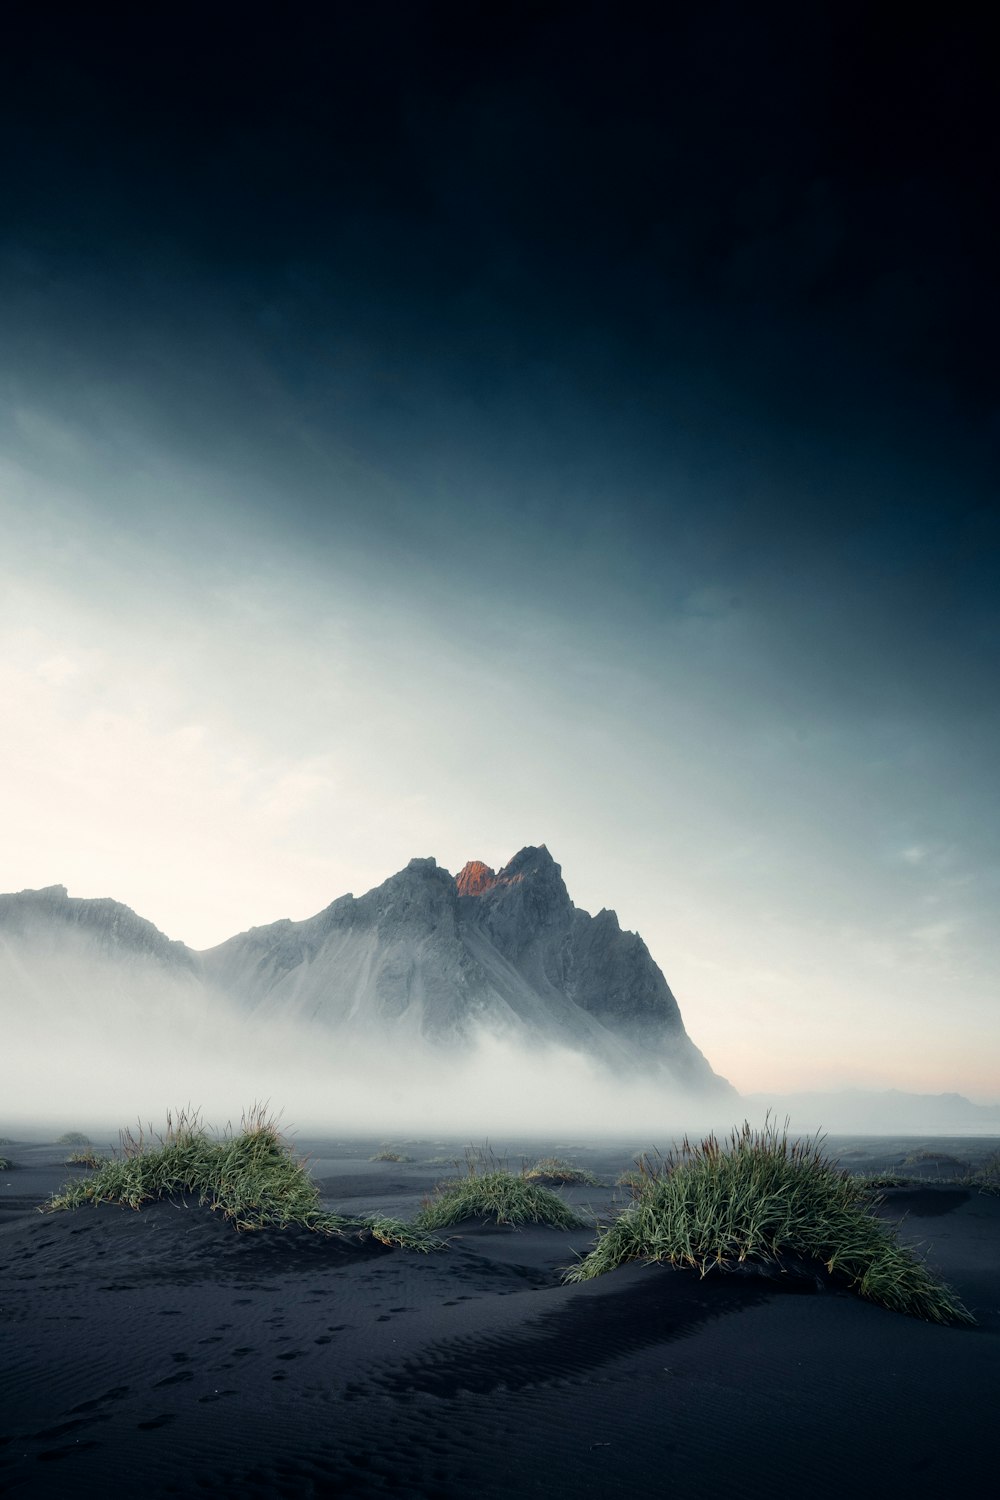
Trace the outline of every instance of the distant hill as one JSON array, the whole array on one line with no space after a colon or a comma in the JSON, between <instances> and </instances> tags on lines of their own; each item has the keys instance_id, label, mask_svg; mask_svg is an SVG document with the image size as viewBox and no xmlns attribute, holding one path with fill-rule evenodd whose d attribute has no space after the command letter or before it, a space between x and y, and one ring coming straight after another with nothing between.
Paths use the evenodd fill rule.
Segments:
<instances>
[{"instance_id":1,"label":"distant hill","mask_svg":"<svg viewBox=\"0 0 1000 1500\"><path fill-rule=\"evenodd\" d=\"M906 1134L1000 1134L1000 1105L978 1105L958 1093L926 1094L893 1090L879 1091L851 1090L747 1095L744 1103L760 1111L770 1108L779 1118L788 1115L794 1130L820 1130L841 1133Z\"/></svg>"}]
</instances>

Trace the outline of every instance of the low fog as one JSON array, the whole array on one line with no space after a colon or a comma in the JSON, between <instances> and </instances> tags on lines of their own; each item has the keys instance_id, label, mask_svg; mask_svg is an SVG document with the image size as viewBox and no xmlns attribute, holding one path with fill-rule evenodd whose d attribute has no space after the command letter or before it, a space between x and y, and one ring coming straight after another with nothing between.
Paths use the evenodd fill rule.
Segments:
<instances>
[{"instance_id":1,"label":"low fog","mask_svg":"<svg viewBox=\"0 0 1000 1500\"><path fill-rule=\"evenodd\" d=\"M162 1123L168 1110L191 1106L212 1126L238 1120L253 1103L266 1101L287 1127L301 1132L386 1136L411 1131L452 1135L581 1133L653 1135L732 1123L733 1110L711 1111L703 1100L650 1080L613 1076L570 1049L526 1046L482 1033L473 1049L450 1050L407 1042L393 1051L389 1035L345 1042L320 1025L256 1020L194 975L179 977L145 961L109 963L94 944L75 934L53 951L28 955L9 939L0 950L0 985L5 1049L12 1062L0 1107L0 1132L60 1127L99 1132L137 1121Z\"/></svg>"},{"instance_id":2,"label":"low fog","mask_svg":"<svg viewBox=\"0 0 1000 1500\"><path fill-rule=\"evenodd\" d=\"M383 1034L345 1041L318 1024L254 1018L194 974L169 970L142 956L124 965L84 934L73 932L40 954L37 944L8 937L0 945L0 1021L8 1064L0 1109L0 1134L39 1134L72 1128L99 1136L137 1122L162 1125L168 1111L196 1107L210 1127L237 1121L255 1103L266 1103L288 1130L315 1135L390 1137L411 1134L482 1139L487 1136L626 1138L637 1146L667 1145L685 1132L726 1131L745 1117L759 1124L768 1112L797 1131L974 1133L965 1102L949 1096L867 1095L761 1095L708 1099L637 1072L614 1074L577 1052L480 1033L473 1048L440 1048ZM979 1130L1000 1132L993 1111L983 1111Z\"/></svg>"}]
</instances>

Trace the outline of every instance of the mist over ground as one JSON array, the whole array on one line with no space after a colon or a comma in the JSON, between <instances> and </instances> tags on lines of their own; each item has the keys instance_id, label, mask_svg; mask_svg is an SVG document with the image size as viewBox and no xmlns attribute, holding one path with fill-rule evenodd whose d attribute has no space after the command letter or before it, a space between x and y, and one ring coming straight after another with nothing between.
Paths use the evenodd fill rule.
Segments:
<instances>
[{"instance_id":1,"label":"mist over ground","mask_svg":"<svg viewBox=\"0 0 1000 1500\"><path fill-rule=\"evenodd\" d=\"M99 1138L135 1122L162 1129L169 1112L195 1108L211 1128L236 1124L253 1105L263 1103L295 1134L396 1138L413 1134L480 1140L491 1136L616 1138L665 1147L686 1133L726 1132L741 1120L788 1119L793 1131L975 1133L961 1099L950 1110L942 1097L882 1094L706 1096L637 1070L615 1072L573 1049L479 1031L472 1046L433 1046L411 1031L403 1044L387 1029L343 1037L318 1024L249 1013L193 972L173 971L142 959L111 962L98 941L74 931L42 953L7 937L0 948L0 984L4 1053L18 1064L7 1072L0 1101L0 1135L80 1130ZM1000 1123L983 1113L982 1132L1000 1134Z\"/></svg>"},{"instance_id":2,"label":"mist over ground","mask_svg":"<svg viewBox=\"0 0 1000 1500\"><path fill-rule=\"evenodd\" d=\"M734 1112L652 1078L616 1075L571 1049L525 1043L481 1032L471 1049L432 1047L411 1034L394 1047L389 1032L342 1039L317 1023L255 1018L195 975L175 974L141 962L109 964L97 944L77 934L27 963L14 940L0 948L5 1046L21 1065L5 1082L0 1108L5 1128L52 1126L85 1130L138 1120L163 1124L167 1111L192 1106L213 1126L236 1121L256 1102L266 1102L295 1130L383 1135L412 1131L465 1135L578 1132L605 1134L730 1124Z\"/></svg>"}]
</instances>

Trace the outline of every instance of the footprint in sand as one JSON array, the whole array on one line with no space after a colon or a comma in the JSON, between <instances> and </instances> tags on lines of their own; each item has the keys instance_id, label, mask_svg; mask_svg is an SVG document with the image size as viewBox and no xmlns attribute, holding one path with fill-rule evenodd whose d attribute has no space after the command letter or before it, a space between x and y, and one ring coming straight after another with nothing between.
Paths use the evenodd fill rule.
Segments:
<instances>
[{"instance_id":1,"label":"footprint in sand","mask_svg":"<svg viewBox=\"0 0 1000 1500\"><path fill-rule=\"evenodd\" d=\"M125 1385L115 1387L97 1397L79 1404L70 1409L69 1415L93 1411L105 1402L121 1399L129 1393L131 1387Z\"/></svg>"},{"instance_id":2,"label":"footprint in sand","mask_svg":"<svg viewBox=\"0 0 1000 1500\"><path fill-rule=\"evenodd\" d=\"M137 1430L144 1431L152 1431L163 1427L176 1420L177 1413L163 1413L145 1421L140 1422L136 1424Z\"/></svg>"}]
</instances>

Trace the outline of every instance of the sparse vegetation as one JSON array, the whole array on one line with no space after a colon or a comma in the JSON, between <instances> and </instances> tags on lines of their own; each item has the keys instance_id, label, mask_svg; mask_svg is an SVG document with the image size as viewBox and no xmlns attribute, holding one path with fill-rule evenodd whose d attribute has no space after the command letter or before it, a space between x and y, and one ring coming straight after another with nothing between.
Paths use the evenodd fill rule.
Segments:
<instances>
[{"instance_id":1,"label":"sparse vegetation","mask_svg":"<svg viewBox=\"0 0 1000 1500\"><path fill-rule=\"evenodd\" d=\"M982 1161L963 1181L981 1192L993 1195L1000 1195L1000 1152L994 1152Z\"/></svg>"},{"instance_id":2,"label":"sparse vegetation","mask_svg":"<svg viewBox=\"0 0 1000 1500\"><path fill-rule=\"evenodd\" d=\"M73 1167L84 1167L94 1170L106 1164L107 1158L90 1149L73 1152L66 1160L65 1165Z\"/></svg>"},{"instance_id":3,"label":"sparse vegetation","mask_svg":"<svg viewBox=\"0 0 1000 1500\"><path fill-rule=\"evenodd\" d=\"M956 1173L964 1173L968 1171L968 1163L963 1161L948 1153L923 1150L909 1153L903 1160L902 1165L908 1166L934 1167L938 1173L951 1170Z\"/></svg>"},{"instance_id":4,"label":"sparse vegetation","mask_svg":"<svg viewBox=\"0 0 1000 1500\"><path fill-rule=\"evenodd\" d=\"M712 1134L695 1146L686 1139L667 1157L640 1156L633 1200L599 1236L592 1250L566 1274L568 1282L584 1281L635 1259L694 1268L703 1276L713 1270L733 1270L749 1260L780 1267L790 1259L812 1261L863 1297L897 1311L941 1323L969 1323L974 1321L955 1294L935 1279L920 1259L896 1241L895 1232L875 1217L870 1195L851 1175L822 1156L819 1141L791 1141L769 1121L757 1132L747 1122L723 1144Z\"/></svg>"},{"instance_id":5,"label":"sparse vegetation","mask_svg":"<svg viewBox=\"0 0 1000 1500\"><path fill-rule=\"evenodd\" d=\"M616 1186L625 1188L633 1199L639 1195L648 1179L648 1173L637 1168L627 1169L620 1174L616 1180Z\"/></svg>"},{"instance_id":6,"label":"sparse vegetation","mask_svg":"<svg viewBox=\"0 0 1000 1500\"><path fill-rule=\"evenodd\" d=\"M14 1166L13 1161L5 1157L0 1157L0 1171L8 1171L13 1170Z\"/></svg>"},{"instance_id":7,"label":"sparse vegetation","mask_svg":"<svg viewBox=\"0 0 1000 1500\"><path fill-rule=\"evenodd\" d=\"M77 1131L69 1131L58 1137L54 1144L61 1146L67 1146L88 1147L91 1143L89 1137L82 1133Z\"/></svg>"},{"instance_id":8,"label":"sparse vegetation","mask_svg":"<svg viewBox=\"0 0 1000 1500\"><path fill-rule=\"evenodd\" d=\"M401 1221L378 1216L350 1219L324 1211L316 1187L273 1121L257 1107L243 1121L241 1133L210 1134L195 1113L181 1112L175 1121L169 1116L165 1134L122 1132L120 1149L90 1177L68 1185L50 1200L49 1210L73 1209L89 1203L118 1203L135 1209L152 1200L196 1194L200 1204L222 1213L239 1231L298 1226L322 1234L357 1240L370 1236L386 1243L425 1251L436 1246L429 1234Z\"/></svg>"},{"instance_id":9,"label":"sparse vegetation","mask_svg":"<svg viewBox=\"0 0 1000 1500\"><path fill-rule=\"evenodd\" d=\"M929 1151L919 1151L908 1154L903 1160L902 1165L912 1167L919 1166L936 1170L901 1174L888 1171L857 1174L854 1180L868 1190L902 1187L933 1186L948 1186L965 1187L983 1193L1000 1195L1000 1152L993 1152L977 1164L972 1164L948 1153Z\"/></svg>"},{"instance_id":10,"label":"sparse vegetation","mask_svg":"<svg viewBox=\"0 0 1000 1500\"><path fill-rule=\"evenodd\" d=\"M1000 1195L1000 1152L995 1152L976 1165L969 1165L956 1158L935 1153L915 1154L906 1160L914 1162L924 1160L944 1162L956 1168L946 1176L937 1173L932 1175L909 1173L904 1175L887 1171L856 1174L854 1180L867 1191L876 1191L881 1189L932 1186L937 1187L951 1186L968 1188L985 1194Z\"/></svg>"},{"instance_id":11,"label":"sparse vegetation","mask_svg":"<svg viewBox=\"0 0 1000 1500\"><path fill-rule=\"evenodd\" d=\"M390 1147L383 1147L376 1153L369 1158L369 1162L379 1162L406 1163L411 1162L413 1158L405 1154L401 1153Z\"/></svg>"},{"instance_id":12,"label":"sparse vegetation","mask_svg":"<svg viewBox=\"0 0 1000 1500\"><path fill-rule=\"evenodd\" d=\"M540 1160L524 1170L522 1174L527 1181L540 1183L547 1186L572 1185L600 1186L599 1179L589 1170L575 1166L559 1158L547 1157Z\"/></svg>"},{"instance_id":13,"label":"sparse vegetation","mask_svg":"<svg viewBox=\"0 0 1000 1500\"><path fill-rule=\"evenodd\" d=\"M916 1179L887 1171L883 1172L873 1171L872 1172L852 1174L852 1180L866 1193L876 1193L885 1189L910 1186Z\"/></svg>"},{"instance_id":14,"label":"sparse vegetation","mask_svg":"<svg viewBox=\"0 0 1000 1500\"><path fill-rule=\"evenodd\" d=\"M564 1200L549 1188L528 1180L523 1173L513 1173L487 1150L469 1149L466 1153L466 1176L441 1183L427 1199L413 1223L424 1231L435 1231L472 1218L492 1219L503 1225L539 1223L562 1229L577 1227L583 1222Z\"/></svg>"}]
</instances>

